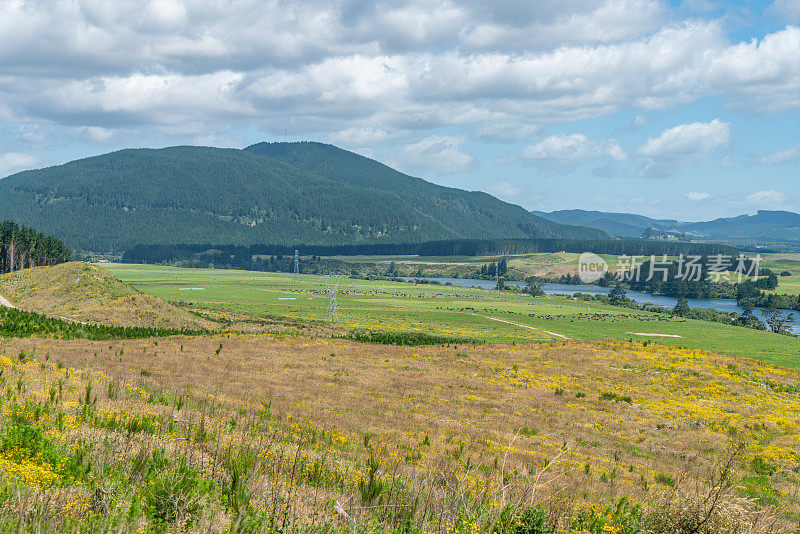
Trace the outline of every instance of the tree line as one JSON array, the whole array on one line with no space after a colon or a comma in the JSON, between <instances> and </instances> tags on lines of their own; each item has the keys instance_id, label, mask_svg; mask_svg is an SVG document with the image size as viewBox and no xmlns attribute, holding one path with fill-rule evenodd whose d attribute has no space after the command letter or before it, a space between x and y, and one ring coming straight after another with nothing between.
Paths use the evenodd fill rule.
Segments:
<instances>
[{"instance_id":1,"label":"tree line","mask_svg":"<svg viewBox=\"0 0 800 534\"><path fill-rule=\"evenodd\" d=\"M737 275L733 275L733 279L714 281L714 274L708 269L709 259L705 256L699 263L701 268L696 278L680 277L678 264L672 261L666 268L666 278L660 271L651 277L650 273L657 268L649 260L637 267L637 273L625 282L630 289L651 294L682 298L709 299L733 299L746 310L756 308L792 310L800 310L800 296L767 292L778 287L779 278L777 274L768 268L761 268L758 272L758 279L744 277L740 282ZM601 285L613 285L614 277L609 273L599 281ZM742 265L743 275L751 272L753 267L750 259Z\"/></svg>"},{"instance_id":2,"label":"tree line","mask_svg":"<svg viewBox=\"0 0 800 534\"><path fill-rule=\"evenodd\" d=\"M166 263L198 260L220 266L232 264L239 268L257 268L255 258L291 256L296 249L305 256L412 255L431 256L475 256L564 252L580 253L588 251L598 254L641 256L662 255L706 255L722 254L735 256L739 253L736 248L728 245L712 243L686 243L612 239L602 240L552 239L458 239L415 243L396 243L333 245L298 245L288 246L264 244L246 246L210 244L139 244L129 249L123 254L122 261L130 263Z\"/></svg>"},{"instance_id":3,"label":"tree line","mask_svg":"<svg viewBox=\"0 0 800 534\"><path fill-rule=\"evenodd\" d=\"M0 307L0 336L7 337L19 337L23 338L35 336L62 339L84 339L95 340L118 339L137 339L151 337L161 337L179 335L199 335L207 332L206 330L176 329L149 327L132 327L98 324L89 324L67 321L62 319L49 317L38 313L11 308Z\"/></svg>"},{"instance_id":4,"label":"tree line","mask_svg":"<svg viewBox=\"0 0 800 534\"><path fill-rule=\"evenodd\" d=\"M46 265L53 265L69 261L70 257L70 251L62 241L26 226L19 226L15 222L6 220L0 224L0 267L3 273L11 272L25 268Z\"/></svg>"}]
</instances>

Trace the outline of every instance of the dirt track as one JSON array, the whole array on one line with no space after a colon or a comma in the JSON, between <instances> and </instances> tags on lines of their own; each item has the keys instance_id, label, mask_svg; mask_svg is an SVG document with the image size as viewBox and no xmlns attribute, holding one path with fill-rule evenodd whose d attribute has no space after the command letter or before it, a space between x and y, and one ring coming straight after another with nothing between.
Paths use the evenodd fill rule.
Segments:
<instances>
[{"instance_id":1,"label":"dirt track","mask_svg":"<svg viewBox=\"0 0 800 534\"><path fill-rule=\"evenodd\" d=\"M0 305L11 308L16 308L7 298L2 295L0 295Z\"/></svg>"},{"instance_id":2,"label":"dirt track","mask_svg":"<svg viewBox=\"0 0 800 534\"><path fill-rule=\"evenodd\" d=\"M569 339L567 336L554 332L534 327L513 322L497 318L482 315L474 314L479 317L504 323L509 324L523 328L541 332L556 337L565 339Z\"/></svg>"}]
</instances>

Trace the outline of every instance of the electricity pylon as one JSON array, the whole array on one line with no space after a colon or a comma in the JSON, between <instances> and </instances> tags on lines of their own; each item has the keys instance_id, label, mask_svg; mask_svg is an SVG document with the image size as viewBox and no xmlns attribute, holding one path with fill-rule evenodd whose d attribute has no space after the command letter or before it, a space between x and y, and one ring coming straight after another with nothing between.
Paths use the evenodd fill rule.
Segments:
<instances>
[{"instance_id":1,"label":"electricity pylon","mask_svg":"<svg viewBox=\"0 0 800 534\"><path fill-rule=\"evenodd\" d=\"M325 321L339 323L339 318L337 296L340 277L336 276L334 280L326 279L326 291L328 298L325 316Z\"/></svg>"}]
</instances>

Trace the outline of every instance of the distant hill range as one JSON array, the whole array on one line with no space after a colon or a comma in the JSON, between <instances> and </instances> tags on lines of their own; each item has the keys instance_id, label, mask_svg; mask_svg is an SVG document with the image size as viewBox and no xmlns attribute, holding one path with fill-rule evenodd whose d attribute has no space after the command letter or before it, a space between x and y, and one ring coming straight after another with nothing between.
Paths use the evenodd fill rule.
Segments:
<instances>
[{"instance_id":1,"label":"distant hill range","mask_svg":"<svg viewBox=\"0 0 800 534\"><path fill-rule=\"evenodd\" d=\"M606 231L550 221L486 194L439 186L399 172L376 161L327 144L304 142L300 143L259 143L243 150L185 146L157 149L128 149L43 169L20 172L0 180L0 214L19 223L34 226L59 238L72 248L102 253L121 252L137 244L177 244L210 243L239 245L262 244L288 245L301 244L328 245L364 243L405 243L464 238L478 239L523 238L611 239Z\"/></svg>"},{"instance_id":2,"label":"distant hill range","mask_svg":"<svg viewBox=\"0 0 800 534\"><path fill-rule=\"evenodd\" d=\"M665 219L655 219L635 214L577 210L562 210L548 213L537 211L532 212L541 217L554 222L599 228L621 237L640 237L650 229L653 235L682 235L690 239L723 242L745 247L797 248L800 244L800 214L786 211L772 211L760 210L754 215L745 215L729 218L721 218L704 222L688 222Z\"/></svg>"}]
</instances>

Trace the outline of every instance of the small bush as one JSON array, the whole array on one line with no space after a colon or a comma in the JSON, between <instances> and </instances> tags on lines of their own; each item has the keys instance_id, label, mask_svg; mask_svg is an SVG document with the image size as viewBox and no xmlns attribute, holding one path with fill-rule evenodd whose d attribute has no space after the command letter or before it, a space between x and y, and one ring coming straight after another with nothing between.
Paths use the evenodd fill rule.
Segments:
<instances>
[{"instance_id":1,"label":"small bush","mask_svg":"<svg viewBox=\"0 0 800 534\"><path fill-rule=\"evenodd\" d=\"M632 397L625 395L626 396L621 396L611 392L605 392L600 395L600 398L603 400L618 402L625 402L632 405Z\"/></svg>"},{"instance_id":2,"label":"small bush","mask_svg":"<svg viewBox=\"0 0 800 534\"><path fill-rule=\"evenodd\" d=\"M675 487L675 480L671 477L667 475L659 473L655 475L655 481L660 484L671 487Z\"/></svg>"},{"instance_id":3,"label":"small bush","mask_svg":"<svg viewBox=\"0 0 800 534\"><path fill-rule=\"evenodd\" d=\"M167 523L174 523L179 522L190 524L200 510L204 496L209 490L209 483L203 480L196 471L188 468L185 462L181 462L174 468L159 474L147 485L145 499L150 517L155 520Z\"/></svg>"},{"instance_id":4,"label":"small bush","mask_svg":"<svg viewBox=\"0 0 800 534\"><path fill-rule=\"evenodd\" d=\"M513 534L552 534L554 530L548 519L547 514L541 509L534 506L530 506L523 511L517 519L512 530Z\"/></svg>"},{"instance_id":5,"label":"small bush","mask_svg":"<svg viewBox=\"0 0 800 534\"><path fill-rule=\"evenodd\" d=\"M378 472L380 466L378 460L375 458L372 450L370 450L370 457L367 465L368 471L366 480L359 480L358 485L362 500L365 505L370 505L379 498L383 490L383 483Z\"/></svg>"},{"instance_id":6,"label":"small bush","mask_svg":"<svg viewBox=\"0 0 800 534\"><path fill-rule=\"evenodd\" d=\"M581 510L576 515L571 525L571 532L577 532L593 534L607 534L611 532L618 534L638 534L644 531L641 510L639 505L631 505L627 498L623 497L616 504L599 511L594 508Z\"/></svg>"},{"instance_id":7,"label":"small bush","mask_svg":"<svg viewBox=\"0 0 800 534\"><path fill-rule=\"evenodd\" d=\"M753 472L760 476L770 476L776 471L775 467L770 464L760 455L756 455L751 462L751 465Z\"/></svg>"}]
</instances>

